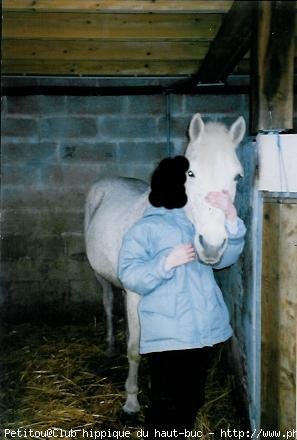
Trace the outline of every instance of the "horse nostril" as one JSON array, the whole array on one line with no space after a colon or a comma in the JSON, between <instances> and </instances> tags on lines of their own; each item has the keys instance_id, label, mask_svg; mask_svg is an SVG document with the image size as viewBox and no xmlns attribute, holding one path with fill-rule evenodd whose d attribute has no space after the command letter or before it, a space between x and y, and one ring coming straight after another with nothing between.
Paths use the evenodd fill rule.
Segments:
<instances>
[{"instance_id":1,"label":"horse nostril","mask_svg":"<svg viewBox=\"0 0 297 440\"><path fill-rule=\"evenodd\" d=\"M201 235L199 235L199 241L202 247L204 247L204 243L203 236Z\"/></svg>"}]
</instances>

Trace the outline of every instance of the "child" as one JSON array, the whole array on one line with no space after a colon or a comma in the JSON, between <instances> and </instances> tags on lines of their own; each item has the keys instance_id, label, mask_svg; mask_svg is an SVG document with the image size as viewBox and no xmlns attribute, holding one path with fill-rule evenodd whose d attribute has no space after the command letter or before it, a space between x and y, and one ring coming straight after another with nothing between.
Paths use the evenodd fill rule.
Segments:
<instances>
[{"instance_id":1,"label":"child","mask_svg":"<svg viewBox=\"0 0 297 440\"><path fill-rule=\"evenodd\" d=\"M145 421L145 429L149 431L149 437L154 438L154 429L171 432L173 437L183 437L184 430L193 430L198 408L204 404L204 391L206 376L210 355L218 344L230 338L232 334L228 312L220 290L215 282L212 266L201 263L198 259L193 245L195 230L193 225L187 217L183 208L187 201L185 190L186 173L189 167L189 161L183 156L163 159L152 175L149 199L152 206L146 209L142 218L125 234L119 257L118 275L124 286L142 296L138 309L141 329L140 353L147 355L150 372L150 404ZM224 256L227 255L228 265L235 263L243 248L245 231L244 223L237 216L236 210L228 193L224 191L220 193L214 192L207 195L207 202L225 212L228 235L228 244L222 259L216 267L224 267Z\"/></svg>"}]
</instances>

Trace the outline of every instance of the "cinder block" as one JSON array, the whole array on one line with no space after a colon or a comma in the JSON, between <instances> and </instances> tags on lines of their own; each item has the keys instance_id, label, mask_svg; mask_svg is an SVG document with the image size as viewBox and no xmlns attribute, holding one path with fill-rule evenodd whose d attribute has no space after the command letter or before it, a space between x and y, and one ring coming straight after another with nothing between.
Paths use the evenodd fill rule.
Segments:
<instances>
[{"instance_id":1,"label":"cinder block","mask_svg":"<svg viewBox=\"0 0 297 440\"><path fill-rule=\"evenodd\" d=\"M57 252L57 258L46 259L42 260L42 265L41 269L43 272L43 278L48 280L49 284L51 280L57 282L61 282L67 280L72 274L69 269L69 265L68 258L66 258L65 254L61 252L61 253Z\"/></svg>"},{"instance_id":2,"label":"cinder block","mask_svg":"<svg viewBox=\"0 0 297 440\"><path fill-rule=\"evenodd\" d=\"M76 261L86 262L87 261L85 244L84 235L83 233L79 234L78 233L74 234L68 233L66 233L62 235L65 247L65 252L68 257L73 260Z\"/></svg>"},{"instance_id":3,"label":"cinder block","mask_svg":"<svg viewBox=\"0 0 297 440\"><path fill-rule=\"evenodd\" d=\"M67 112L70 114L93 115L97 115L114 114L126 112L127 108L127 96L67 96Z\"/></svg>"},{"instance_id":4,"label":"cinder block","mask_svg":"<svg viewBox=\"0 0 297 440\"><path fill-rule=\"evenodd\" d=\"M9 235L1 237L1 257L3 261L17 260L21 258L25 258L28 253L28 237L21 235L14 235Z\"/></svg>"},{"instance_id":5,"label":"cinder block","mask_svg":"<svg viewBox=\"0 0 297 440\"><path fill-rule=\"evenodd\" d=\"M61 165L57 164L55 165L48 165L45 167L43 167L41 177L42 183L45 187L58 186L64 186L66 182L65 181L63 170Z\"/></svg>"},{"instance_id":6,"label":"cinder block","mask_svg":"<svg viewBox=\"0 0 297 440\"><path fill-rule=\"evenodd\" d=\"M70 279L75 280L88 280L93 274L91 267L87 261L76 261L62 254L58 254L56 258L46 259L40 260L36 260L36 272L40 274L41 278L44 280L52 280L57 282Z\"/></svg>"},{"instance_id":7,"label":"cinder block","mask_svg":"<svg viewBox=\"0 0 297 440\"><path fill-rule=\"evenodd\" d=\"M185 95L185 112L192 114L198 113L205 114L214 114L218 113L239 115L242 108L242 95Z\"/></svg>"},{"instance_id":8,"label":"cinder block","mask_svg":"<svg viewBox=\"0 0 297 440\"><path fill-rule=\"evenodd\" d=\"M51 309L56 308L64 310L66 306L69 306L68 297L69 299L69 283L66 277L58 279L55 279L54 276L44 278L41 287L40 297L39 299L42 304L51 308Z\"/></svg>"},{"instance_id":9,"label":"cinder block","mask_svg":"<svg viewBox=\"0 0 297 440\"><path fill-rule=\"evenodd\" d=\"M92 183L99 178L106 166L106 165L101 162L95 163L87 163L79 165L79 163L77 162L72 164L52 165L44 166L41 171L41 178L42 182L45 187L50 189L51 187L58 186L61 188L66 187L72 187L89 188Z\"/></svg>"},{"instance_id":10,"label":"cinder block","mask_svg":"<svg viewBox=\"0 0 297 440\"><path fill-rule=\"evenodd\" d=\"M188 140L188 130L190 122L191 117L175 117L173 118L172 118L170 123L171 127L170 132L171 130L171 140L173 137L173 139L177 138L184 142Z\"/></svg>"},{"instance_id":11,"label":"cinder block","mask_svg":"<svg viewBox=\"0 0 297 440\"><path fill-rule=\"evenodd\" d=\"M116 159L117 144L113 142L99 142L83 143L75 141L71 143L67 141L64 143L63 141L60 147L59 152L61 160L69 162L76 161L90 161L94 162L99 161L112 161Z\"/></svg>"},{"instance_id":12,"label":"cinder block","mask_svg":"<svg viewBox=\"0 0 297 440\"><path fill-rule=\"evenodd\" d=\"M26 119L6 117L3 121L2 130L2 136L17 138L29 138L38 139L39 132L39 128L36 120L30 119Z\"/></svg>"},{"instance_id":13,"label":"cinder block","mask_svg":"<svg viewBox=\"0 0 297 440\"><path fill-rule=\"evenodd\" d=\"M9 96L7 100L7 110L8 114L24 114L22 115L31 114L40 114L41 110L41 95L27 95L25 96Z\"/></svg>"},{"instance_id":14,"label":"cinder block","mask_svg":"<svg viewBox=\"0 0 297 440\"><path fill-rule=\"evenodd\" d=\"M185 104L184 106L185 99L185 95L170 95L170 108L171 114L172 116L181 115L181 116L184 114L185 110Z\"/></svg>"},{"instance_id":15,"label":"cinder block","mask_svg":"<svg viewBox=\"0 0 297 440\"><path fill-rule=\"evenodd\" d=\"M141 168L146 168L148 164L143 164L139 162L134 162L132 163L116 161L118 162L112 162L104 164L98 167L97 165L93 167L98 170L96 174L89 175L85 187L88 192L92 185L94 183L98 180L104 177L116 177L120 176L135 177L134 172L136 167Z\"/></svg>"},{"instance_id":16,"label":"cinder block","mask_svg":"<svg viewBox=\"0 0 297 440\"><path fill-rule=\"evenodd\" d=\"M163 95L132 95L128 97L128 114L146 115L147 114L157 114L166 115L166 97Z\"/></svg>"},{"instance_id":17,"label":"cinder block","mask_svg":"<svg viewBox=\"0 0 297 440\"><path fill-rule=\"evenodd\" d=\"M46 118L41 121L41 139L74 138L79 138L77 137L86 138L91 138L96 136L97 132L96 120L92 117L56 117L51 118Z\"/></svg>"},{"instance_id":18,"label":"cinder block","mask_svg":"<svg viewBox=\"0 0 297 440\"><path fill-rule=\"evenodd\" d=\"M74 211L66 211L64 210L59 212L44 211L40 212L40 220L39 229L41 235L59 235L65 233L83 233L84 217L84 212Z\"/></svg>"},{"instance_id":19,"label":"cinder block","mask_svg":"<svg viewBox=\"0 0 297 440\"><path fill-rule=\"evenodd\" d=\"M113 175L132 178L139 179L143 181L148 183L150 180L152 172L156 166L159 160L154 161L146 164L138 162L131 163L125 162L116 164L113 170L114 174Z\"/></svg>"},{"instance_id":20,"label":"cinder block","mask_svg":"<svg viewBox=\"0 0 297 440\"><path fill-rule=\"evenodd\" d=\"M7 210L3 209L1 217L1 236L14 235L29 235L32 240L37 233L38 235L40 220L40 210L29 210L25 208L19 207L17 209Z\"/></svg>"},{"instance_id":21,"label":"cinder block","mask_svg":"<svg viewBox=\"0 0 297 440\"><path fill-rule=\"evenodd\" d=\"M127 117L115 117L113 116L108 118L106 117L98 118L99 128L99 138L113 140L134 139L132 140L139 139L143 140L146 139L158 139L159 135L156 118L148 117L133 118Z\"/></svg>"},{"instance_id":22,"label":"cinder block","mask_svg":"<svg viewBox=\"0 0 297 440\"><path fill-rule=\"evenodd\" d=\"M44 96L40 96L40 115L49 114L55 115L59 114L63 115L66 111L66 97L61 95L52 95L54 96L48 95L42 95Z\"/></svg>"},{"instance_id":23,"label":"cinder block","mask_svg":"<svg viewBox=\"0 0 297 440\"><path fill-rule=\"evenodd\" d=\"M77 186L74 191L72 187L54 188L49 188L42 190L36 190L33 188L30 192L25 190L22 186L12 188L7 186L2 186L2 207L5 209L15 209L21 206L25 206L30 209L34 208L39 209L46 209L55 211L58 210L65 210L65 206L69 210L83 211L87 192L89 188L86 185L85 187Z\"/></svg>"},{"instance_id":24,"label":"cinder block","mask_svg":"<svg viewBox=\"0 0 297 440\"><path fill-rule=\"evenodd\" d=\"M23 185L29 188L35 185L38 185L39 181L39 172L38 168L29 165L9 165L3 164L1 168L2 174L2 184L9 185Z\"/></svg>"},{"instance_id":25,"label":"cinder block","mask_svg":"<svg viewBox=\"0 0 297 440\"><path fill-rule=\"evenodd\" d=\"M51 114L55 115L65 112L65 96L32 95L27 95L25 96L12 96L8 97L7 104L7 108L8 114L38 115Z\"/></svg>"},{"instance_id":26,"label":"cinder block","mask_svg":"<svg viewBox=\"0 0 297 440\"><path fill-rule=\"evenodd\" d=\"M2 117L7 114L7 96L1 96L1 120L2 122Z\"/></svg>"},{"instance_id":27,"label":"cinder block","mask_svg":"<svg viewBox=\"0 0 297 440\"><path fill-rule=\"evenodd\" d=\"M102 290L100 285L95 281L95 276L91 276L90 279L84 280L70 280L70 303L87 304L94 304L94 310L98 309L99 311L102 307Z\"/></svg>"},{"instance_id":28,"label":"cinder block","mask_svg":"<svg viewBox=\"0 0 297 440\"><path fill-rule=\"evenodd\" d=\"M10 299L10 293L11 281L4 281L1 276L0 285L0 319L4 320L7 310L8 303Z\"/></svg>"},{"instance_id":29,"label":"cinder block","mask_svg":"<svg viewBox=\"0 0 297 440\"><path fill-rule=\"evenodd\" d=\"M52 260L55 262L58 261L61 256L64 256L65 252L63 239L61 235L44 236L40 235L40 236L36 237L33 242L29 240L27 247L27 256L31 258L34 261L46 261L48 262Z\"/></svg>"},{"instance_id":30,"label":"cinder block","mask_svg":"<svg viewBox=\"0 0 297 440\"><path fill-rule=\"evenodd\" d=\"M50 282L51 289L49 292L45 291L45 283L29 282L16 282L10 283L7 296L8 298L6 302L0 311L1 317L6 321L16 323L29 322L52 322L56 323L63 320L68 315L69 317L69 303L66 305L66 300L69 296L65 290L67 286L62 290L60 285Z\"/></svg>"},{"instance_id":31,"label":"cinder block","mask_svg":"<svg viewBox=\"0 0 297 440\"><path fill-rule=\"evenodd\" d=\"M19 310L19 314L23 313L28 314L33 305L33 310L36 306L36 304L42 303L42 298L40 294L42 290L40 283L35 281L30 281L26 282L22 281L20 282L12 282L10 286L10 297L9 299L11 308L15 308ZM17 314L14 312L15 316Z\"/></svg>"},{"instance_id":32,"label":"cinder block","mask_svg":"<svg viewBox=\"0 0 297 440\"><path fill-rule=\"evenodd\" d=\"M184 155L189 142L187 138L183 139L176 138L172 143L172 152L174 156L177 155Z\"/></svg>"},{"instance_id":33,"label":"cinder block","mask_svg":"<svg viewBox=\"0 0 297 440\"><path fill-rule=\"evenodd\" d=\"M51 189L47 191L47 198L43 200L46 207L50 207L53 209L65 210L65 206L69 210L83 211L84 209L86 197L89 188L88 187L87 182L84 186L80 185L76 186L75 191L72 187L56 189Z\"/></svg>"},{"instance_id":34,"label":"cinder block","mask_svg":"<svg viewBox=\"0 0 297 440\"><path fill-rule=\"evenodd\" d=\"M215 120L222 123L228 127L226 128L230 128L231 126L236 120L240 115L240 113L237 115L230 116L222 114L217 114ZM247 128L248 126L248 121L246 121L247 123Z\"/></svg>"},{"instance_id":35,"label":"cinder block","mask_svg":"<svg viewBox=\"0 0 297 440\"><path fill-rule=\"evenodd\" d=\"M3 280L8 281L12 281L16 282L27 281L29 282L40 281L44 278L44 273L43 269L42 262L33 260L27 257L23 257L15 260L5 261L2 263L1 272L1 276Z\"/></svg>"},{"instance_id":36,"label":"cinder block","mask_svg":"<svg viewBox=\"0 0 297 440\"><path fill-rule=\"evenodd\" d=\"M28 248L28 254L33 260L48 261L52 260L54 262L65 256L65 248L63 239L61 235L38 235L34 241L29 243Z\"/></svg>"},{"instance_id":37,"label":"cinder block","mask_svg":"<svg viewBox=\"0 0 297 440\"><path fill-rule=\"evenodd\" d=\"M158 118L157 122L158 128L158 138L163 141L165 142L167 141L168 131L168 122L165 116L161 116L163 117Z\"/></svg>"},{"instance_id":38,"label":"cinder block","mask_svg":"<svg viewBox=\"0 0 297 440\"><path fill-rule=\"evenodd\" d=\"M88 261L86 260L81 261L77 260L71 259L68 256L67 261L67 276L69 279L76 280L88 280L94 275L91 267Z\"/></svg>"},{"instance_id":39,"label":"cinder block","mask_svg":"<svg viewBox=\"0 0 297 440\"><path fill-rule=\"evenodd\" d=\"M32 143L28 142L26 143L22 142L3 142L2 147L2 163L11 163L16 162L28 164L33 164L41 162L52 162L56 160L56 144L49 142L36 142Z\"/></svg>"},{"instance_id":40,"label":"cinder block","mask_svg":"<svg viewBox=\"0 0 297 440\"><path fill-rule=\"evenodd\" d=\"M117 157L119 161L137 162L141 162L146 163L149 161L158 160L167 155L167 146L165 142L120 142L118 146L118 153Z\"/></svg>"}]
</instances>

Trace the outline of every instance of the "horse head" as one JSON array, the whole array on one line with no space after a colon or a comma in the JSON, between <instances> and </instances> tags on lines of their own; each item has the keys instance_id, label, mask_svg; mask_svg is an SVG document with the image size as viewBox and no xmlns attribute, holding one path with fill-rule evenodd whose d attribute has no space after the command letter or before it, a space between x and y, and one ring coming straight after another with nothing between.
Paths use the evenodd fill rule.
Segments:
<instances>
[{"instance_id":1,"label":"horse head","mask_svg":"<svg viewBox=\"0 0 297 440\"><path fill-rule=\"evenodd\" d=\"M208 264L216 264L220 259L227 245L227 233L225 225L225 215L221 210L211 206L205 199L208 192L228 190L233 201L236 193L236 186L238 178L243 175L242 166L236 154L236 148L243 139L245 132L245 121L243 117L238 118L229 129L221 123L217 122L204 123L199 113L192 117L189 129L189 142L185 154L190 164L187 174L187 179L185 184L188 201L185 207L187 215L195 226L196 234L194 244L200 260Z\"/></svg>"}]
</instances>

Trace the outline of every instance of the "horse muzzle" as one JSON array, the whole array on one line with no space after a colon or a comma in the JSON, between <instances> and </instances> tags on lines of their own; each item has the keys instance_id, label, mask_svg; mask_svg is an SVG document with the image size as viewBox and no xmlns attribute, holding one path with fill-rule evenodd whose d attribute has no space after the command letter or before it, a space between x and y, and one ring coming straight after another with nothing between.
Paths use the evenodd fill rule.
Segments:
<instances>
[{"instance_id":1,"label":"horse muzzle","mask_svg":"<svg viewBox=\"0 0 297 440\"><path fill-rule=\"evenodd\" d=\"M216 245L210 244L204 239L202 235L198 235L198 242L196 243L196 247L199 258L201 261L207 264L215 264L219 262L225 249L227 244L227 240L225 238L220 244Z\"/></svg>"}]
</instances>

